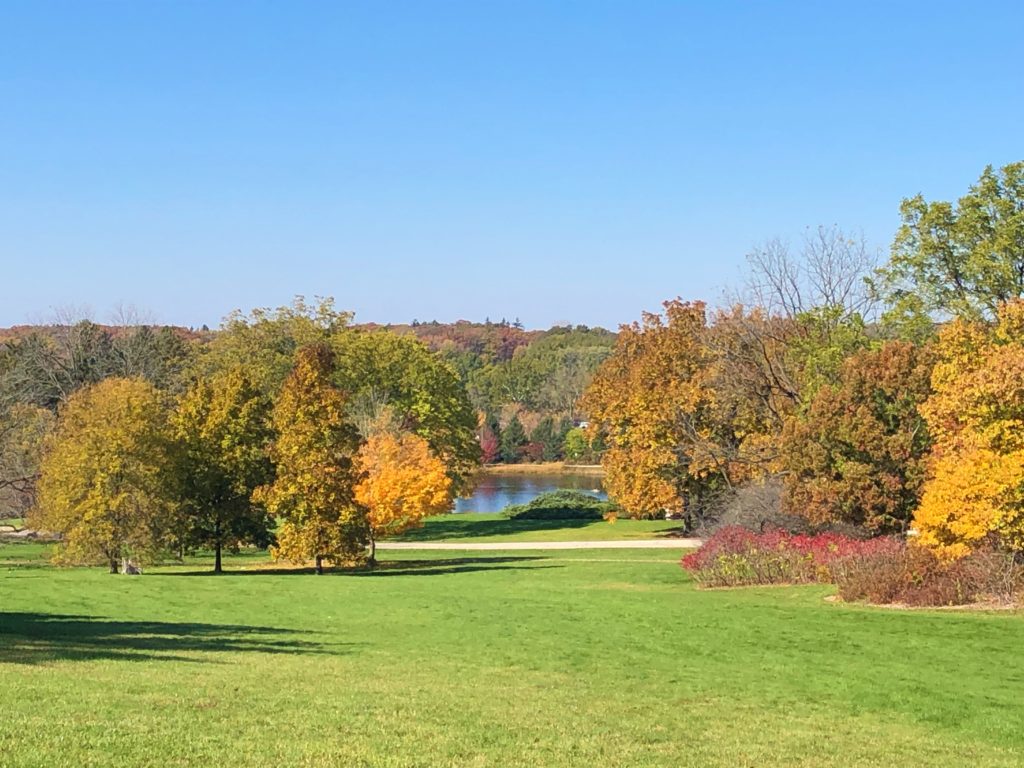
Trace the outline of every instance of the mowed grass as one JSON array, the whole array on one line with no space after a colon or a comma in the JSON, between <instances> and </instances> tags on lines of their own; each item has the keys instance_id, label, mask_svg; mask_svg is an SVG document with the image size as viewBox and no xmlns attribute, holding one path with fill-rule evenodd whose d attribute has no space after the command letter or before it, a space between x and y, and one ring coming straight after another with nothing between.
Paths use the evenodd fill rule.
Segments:
<instances>
[{"instance_id":1,"label":"mowed grass","mask_svg":"<svg viewBox=\"0 0 1024 768\"><path fill-rule=\"evenodd\" d=\"M499 542L598 541L665 538L674 535L682 535L680 521L619 519L613 522L602 520L512 520L499 513L458 513L427 518L422 527L412 529L390 539L394 541L419 542L425 541L438 542Z\"/></svg>"},{"instance_id":2,"label":"mowed grass","mask_svg":"<svg viewBox=\"0 0 1024 768\"><path fill-rule=\"evenodd\" d=\"M216 577L198 571L209 562L150 570L142 577L109 576L98 569L58 569L43 565L41 544L0 545L0 766L899 766L1018 766L1024 763L1024 616L1003 613L903 612L828 603L824 587L699 591L686 578L672 553L654 550L487 553L387 552L381 569L317 576L268 568ZM261 555L230 560L229 567L268 567Z\"/></svg>"}]
</instances>

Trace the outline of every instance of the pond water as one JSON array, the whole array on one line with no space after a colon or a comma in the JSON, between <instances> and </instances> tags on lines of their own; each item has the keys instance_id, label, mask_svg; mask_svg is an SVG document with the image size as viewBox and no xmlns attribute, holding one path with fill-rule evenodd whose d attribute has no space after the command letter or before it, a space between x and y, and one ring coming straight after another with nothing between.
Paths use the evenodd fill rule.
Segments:
<instances>
[{"instance_id":1,"label":"pond water","mask_svg":"<svg viewBox=\"0 0 1024 768\"><path fill-rule=\"evenodd\" d=\"M471 497L456 500L455 512L499 512L510 504L520 504L528 502L540 494L555 490L570 489L589 493L603 500L608 498L603 489L601 475L567 472L540 473L536 472L504 473L482 474Z\"/></svg>"}]
</instances>

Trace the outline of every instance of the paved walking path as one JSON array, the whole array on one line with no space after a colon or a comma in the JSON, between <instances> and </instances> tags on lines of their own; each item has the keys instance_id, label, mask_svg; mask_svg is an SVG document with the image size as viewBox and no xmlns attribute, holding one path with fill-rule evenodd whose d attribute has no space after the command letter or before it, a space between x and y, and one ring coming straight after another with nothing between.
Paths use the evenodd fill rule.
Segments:
<instances>
[{"instance_id":1,"label":"paved walking path","mask_svg":"<svg viewBox=\"0 0 1024 768\"><path fill-rule=\"evenodd\" d=\"M548 550L591 549L679 549L700 547L703 542L699 538L667 538L650 540L572 541L525 542L521 541L497 542L379 542L376 548L380 550L457 550L471 551Z\"/></svg>"}]
</instances>

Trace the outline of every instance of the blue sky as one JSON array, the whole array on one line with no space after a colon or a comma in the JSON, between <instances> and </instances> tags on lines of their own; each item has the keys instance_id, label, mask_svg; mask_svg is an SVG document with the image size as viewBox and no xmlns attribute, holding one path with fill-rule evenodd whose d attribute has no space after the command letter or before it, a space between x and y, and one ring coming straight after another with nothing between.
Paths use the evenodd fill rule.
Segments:
<instances>
[{"instance_id":1,"label":"blue sky","mask_svg":"<svg viewBox=\"0 0 1024 768\"><path fill-rule=\"evenodd\" d=\"M899 199L918 192L939 200L958 197L985 167L1024 159L1024 78L1020 70L1021 4L926 2L542 2L56 2L4 0L0 13L0 326L43 319L57 306L88 305L100 321L119 303L137 305L163 322L213 326L231 309L288 303L294 294L331 295L363 321L393 322L520 317L529 328L567 321L613 327L673 296L717 300L726 284L738 282L750 246L777 235L797 240L807 226L838 223L886 250L897 225Z\"/></svg>"}]
</instances>

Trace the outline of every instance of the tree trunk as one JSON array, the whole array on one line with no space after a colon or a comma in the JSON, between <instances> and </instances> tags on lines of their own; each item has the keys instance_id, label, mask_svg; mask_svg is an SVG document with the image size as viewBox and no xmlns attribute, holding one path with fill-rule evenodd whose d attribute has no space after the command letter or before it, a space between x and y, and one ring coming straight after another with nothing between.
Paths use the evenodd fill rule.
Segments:
<instances>
[{"instance_id":1,"label":"tree trunk","mask_svg":"<svg viewBox=\"0 0 1024 768\"><path fill-rule=\"evenodd\" d=\"M367 561L370 566L375 566L377 563L375 555L376 549L376 544L375 539L371 534L369 541L369 550L368 561Z\"/></svg>"},{"instance_id":2,"label":"tree trunk","mask_svg":"<svg viewBox=\"0 0 1024 768\"><path fill-rule=\"evenodd\" d=\"M323 571L322 556L320 555L316 555L315 560L315 571L317 575L322 575Z\"/></svg>"},{"instance_id":3,"label":"tree trunk","mask_svg":"<svg viewBox=\"0 0 1024 768\"><path fill-rule=\"evenodd\" d=\"M117 574L119 571L117 558L111 557L109 560L109 574Z\"/></svg>"},{"instance_id":4,"label":"tree trunk","mask_svg":"<svg viewBox=\"0 0 1024 768\"><path fill-rule=\"evenodd\" d=\"M222 548L221 523L219 517L215 521L214 531L215 545L215 553L214 574L222 574Z\"/></svg>"}]
</instances>

